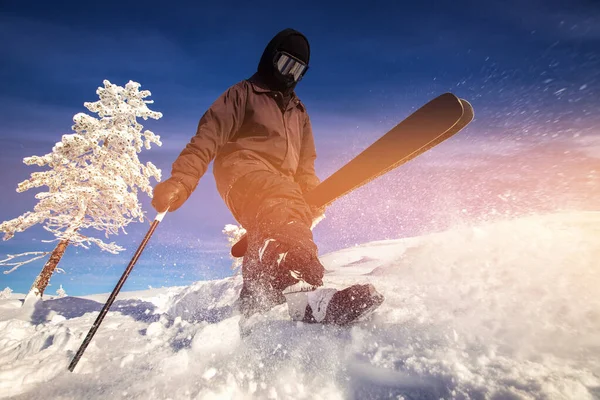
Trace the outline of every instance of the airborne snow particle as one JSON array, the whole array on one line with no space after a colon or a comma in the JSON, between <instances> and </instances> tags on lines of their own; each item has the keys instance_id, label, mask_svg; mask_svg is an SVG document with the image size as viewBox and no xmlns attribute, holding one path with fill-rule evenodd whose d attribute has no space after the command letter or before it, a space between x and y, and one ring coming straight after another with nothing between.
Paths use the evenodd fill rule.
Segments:
<instances>
[{"instance_id":1,"label":"airborne snow particle","mask_svg":"<svg viewBox=\"0 0 600 400\"><path fill-rule=\"evenodd\" d=\"M210 368L202 375L203 379L208 380L212 379L216 374L217 372L218 371L214 368Z\"/></svg>"}]
</instances>

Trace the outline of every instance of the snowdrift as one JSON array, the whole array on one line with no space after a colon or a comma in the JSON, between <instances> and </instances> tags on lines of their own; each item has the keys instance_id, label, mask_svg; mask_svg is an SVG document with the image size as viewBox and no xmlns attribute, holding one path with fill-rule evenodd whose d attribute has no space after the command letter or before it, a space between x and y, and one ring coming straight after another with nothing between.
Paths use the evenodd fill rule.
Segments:
<instances>
[{"instance_id":1,"label":"snowdrift","mask_svg":"<svg viewBox=\"0 0 600 400\"><path fill-rule=\"evenodd\" d=\"M600 212L554 214L461 228L421 237L370 243L321 256L327 268L326 285L341 288L357 282L372 282L387 299L370 319L348 328L303 324L289 321L285 304L274 309L257 324L250 335L241 340L233 307L242 282L239 276L192 285L121 294L73 374L66 368L108 295L52 299L22 306L22 294L0 301L0 397L31 398L42 392L44 398L67 399L125 398L180 399L240 399L255 398L292 399L344 399L397 398L409 399L472 398L517 399L595 399L600 393Z\"/></svg>"}]
</instances>

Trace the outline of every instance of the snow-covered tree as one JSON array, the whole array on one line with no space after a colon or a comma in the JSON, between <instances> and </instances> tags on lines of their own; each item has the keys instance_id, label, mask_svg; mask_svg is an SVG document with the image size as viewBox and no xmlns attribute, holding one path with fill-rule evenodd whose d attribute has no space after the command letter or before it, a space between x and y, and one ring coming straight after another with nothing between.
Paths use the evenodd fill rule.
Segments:
<instances>
[{"instance_id":1,"label":"snow-covered tree","mask_svg":"<svg viewBox=\"0 0 600 400\"><path fill-rule=\"evenodd\" d=\"M58 298L63 298L67 296L67 294L65 290L63 288L61 284L59 288L56 292Z\"/></svg>"},{"instance_id":2,"label":"snow-covered tree","mask_svg":"<svg viewBox=\"0 0 600 400\"><path fill-rule=\"evenodd\" d=\"M18 185L17 192L47 186L49 190L39 193L35 196L39 201L32 211L0 224L0 231L5 233L4 240L12 238L16 232L21 232L36 224L40 224L53 235L58 243L30 290L37 295L42 295L52 274L69 244L86 248L96 244L101 250L115 254L125 249L113 242L107 243L98 237L92 236L94 230L101 232L105 238L125 231L124 227L134 220L144 221L144 213L138 198L139 190L152 197L151 176L160 181L162 172L151 163L142 164L137 156L143 148L150 149L151 143L161 146L160 137L148 130L142 131L143 127L136 118L157 119L162 117L161 113L150 110L147 105L154 101L145 99L152 94L147 90L139 91L140 83L130 81L123 88L105 80L96 92L101 100L94 102L85 102L84 106L99 117L78 113L74 117L73 134L65 134L48 155L23 158L24 164L48 167L46 171L32 173L31 177ZM0 265L13 266L9 273L22 265L48 254L41 252L32 252L16 255L10 255L8 259L0 261ZM29 255L36 255L30 260L8 263L13 259Z\"/></svg>"},{"instance_id":3,"label":"snow-covered tree","mask_svg":"<svg viewBox=\"0 0 600 400\"><path fill-rule=\"evenodd\" d=\"M7 287L1 291L0 292L0 299L8 299L12 293L13 292L11 288L9 287Z\"/></svg>"}]
</instances>

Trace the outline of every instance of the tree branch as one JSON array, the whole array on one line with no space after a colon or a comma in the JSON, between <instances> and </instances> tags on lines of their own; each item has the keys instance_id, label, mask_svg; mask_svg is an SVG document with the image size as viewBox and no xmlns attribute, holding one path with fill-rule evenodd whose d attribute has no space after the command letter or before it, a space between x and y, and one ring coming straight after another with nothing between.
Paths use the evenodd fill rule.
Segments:
<instances>
[{"instance_id":1,"label":"tree branch","mask_svg":"<svg viewBox=\"0 0 600 400\"><path fill-rule=\"evenodd\" d=\"M0 265L7 266L13 266L13 268L7 271L4 271L4 274L8 274L15 271L21 266L32 262L42 258L49 254L51 252L28 252L20 254L10 255L9 253L8 258L0 261ZM28 260L19 262L9 263L8 262L18 257L30 256L35 255L35 256Z\"/></svg>"}]
</instances>

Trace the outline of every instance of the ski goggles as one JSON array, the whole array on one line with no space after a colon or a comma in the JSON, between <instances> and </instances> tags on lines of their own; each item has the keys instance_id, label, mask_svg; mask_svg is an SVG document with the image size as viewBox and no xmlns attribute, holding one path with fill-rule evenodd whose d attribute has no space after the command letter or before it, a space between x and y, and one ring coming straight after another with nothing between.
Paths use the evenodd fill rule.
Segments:
<instances>
[{"instance_id":1,"label":"ski goggles","mask_svg":"<svg viewBox=\"0 0 600 400\"><path fill-rule=\"evenodd\" d=\"M285 52L278 52L274 59L274 64L277 70L284 76L292 75L295 82L299 82L308 69L308 66L303 62L289 54Z\"/></svg>"}]
</instances>

